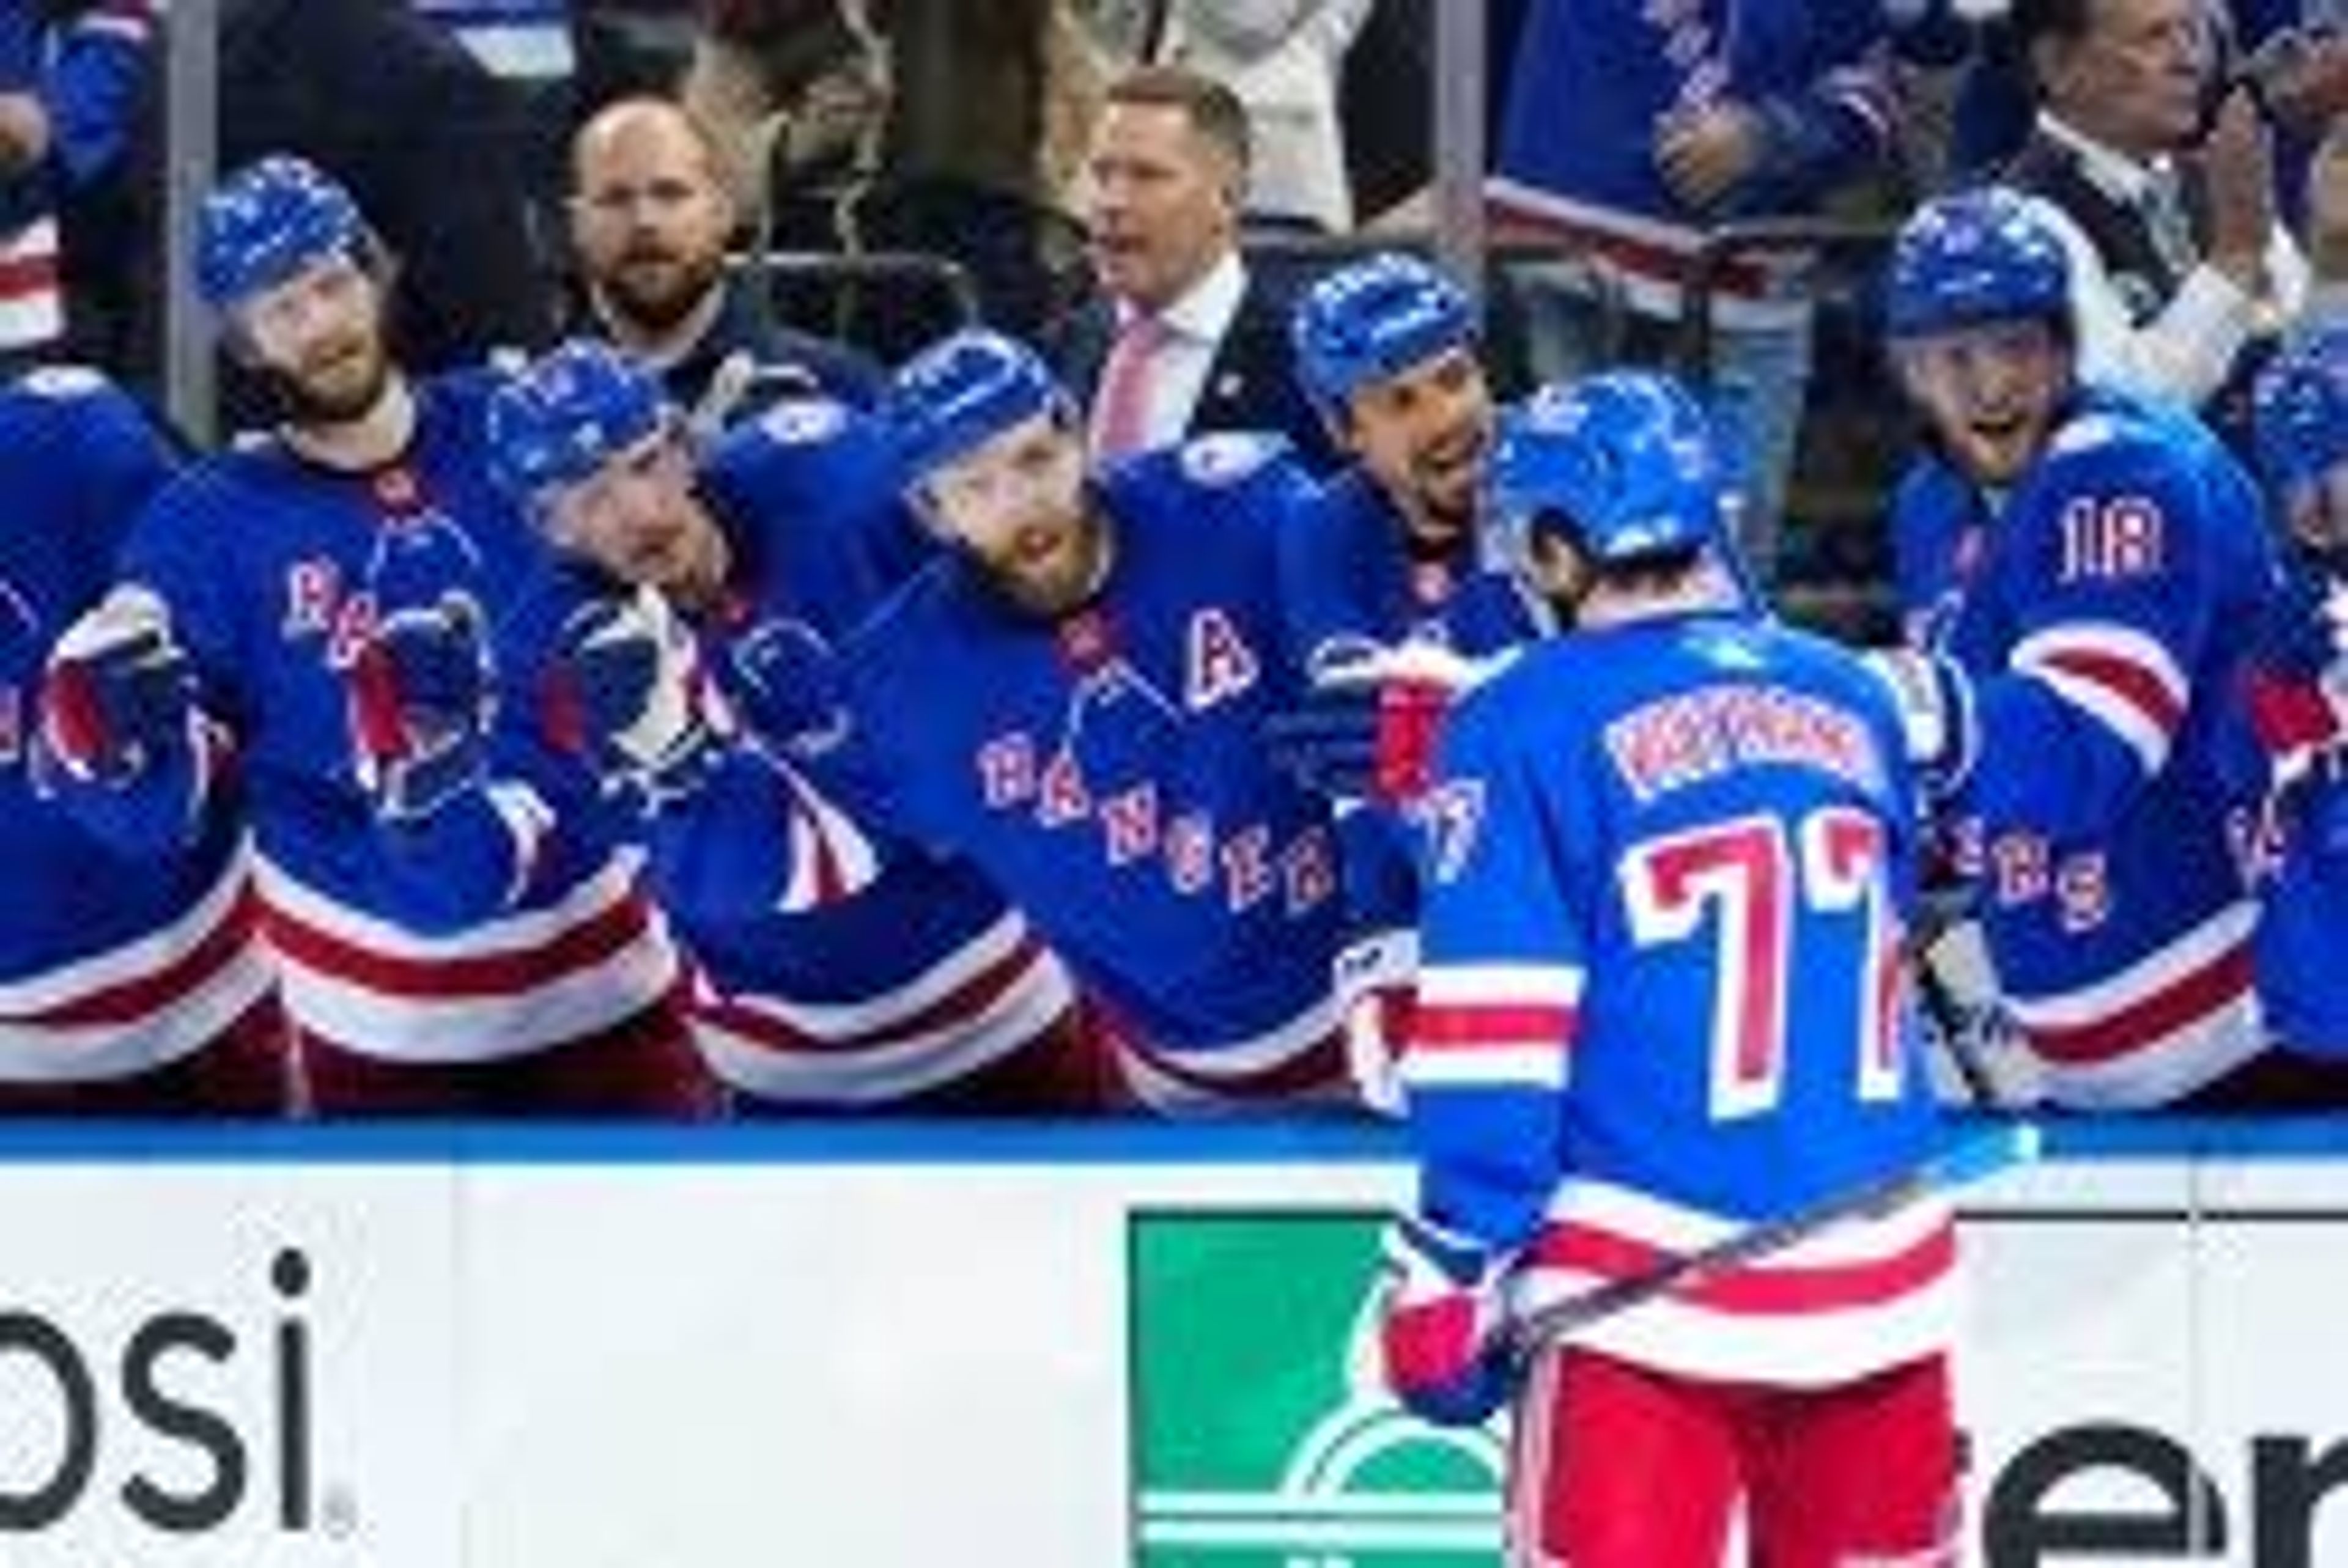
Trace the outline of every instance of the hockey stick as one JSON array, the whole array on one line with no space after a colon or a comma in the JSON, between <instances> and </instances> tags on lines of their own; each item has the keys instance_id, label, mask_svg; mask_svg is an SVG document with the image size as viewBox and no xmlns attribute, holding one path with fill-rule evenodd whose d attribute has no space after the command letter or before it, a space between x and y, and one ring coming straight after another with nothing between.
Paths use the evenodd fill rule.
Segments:
<instances>
[{"instance_id":1,"label":"hockey stick","mask_svg":"<svg viewBox=\"0 0 2348 1568\"><path fill-rule=\"evenodd\" d=\"M2026 1107L2011 1095L1986 1053L1977 1020L1989 1009L1965 999L1934 955L1973 926L1973 918L1960 902L1928 893L1918 900L1916 918L1903 943L1903 958L1929 1036L1952 1071L1970 1107L1988 1112L2016 1113Z\"/></svg>"},{"instance_id":2,"label":"hockey stick","mask_svg":"<svg viewBox=\"0 0 2348 1568\"><path fill-rule=\"evenodd\" d=\"M2012 1112L1984 1056L1969 1009L1932 962L1931 949L1950 927L1942 927L1912 944L1907 961L1929 1031L1953 1069L1971 1105L1984 1112Z\"/></svg>"},{"instance_id":3,"label":"hockey stick","mask_svg":"<svg viewBox=\"0 0 2348 1568\"><path fill-rule=\"evenodd\" d=\"M1671 1258L1643 1274L1612 1281L1530 1312L1514 1323L1510 1352L1519 1370L1561 1338L1600 1320L1642 1306L1697 1283L1755 1262L1849 1221L1880 1216L1931 1190L1962 1185L2036 1157L2041 1134L2033 1123L2013 1122L1974 1134L1915 1164L1900 1167L1781 1216L1756 1223L1706 1246Z\"/></svg>"}]
</instances>

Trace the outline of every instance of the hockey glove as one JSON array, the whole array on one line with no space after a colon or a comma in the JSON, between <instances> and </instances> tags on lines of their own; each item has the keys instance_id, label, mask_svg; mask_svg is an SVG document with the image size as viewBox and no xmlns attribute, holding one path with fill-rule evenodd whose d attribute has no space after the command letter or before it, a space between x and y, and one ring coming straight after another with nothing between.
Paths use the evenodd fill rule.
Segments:
<instances>
[{"instance_id":1,"label":"hockey glove","mask_svg":"<svg viewBox=\"0 0 2348 1568\"><path fill-rule=\"evenodd\" d=\"M1962 668L1946 655L1908 648L1869 650L1861 659L1891 697L1902 724L1908 759L1916 771L1927 797L1933 801L1944 800L1962 787L1974 764L1980 743L1971 682Z\"/></svg>"},{"instance_id":2,"label":"hockey glove","mask_svg":"<svg viewBox=\"0 0 2348 1568\"><path fill-rule=\"evenodd\" d=\"M1263 736L1273 761L1306 787L1339 799L1408 804L1430 785L1443 719L1453 701L1481 676L1478 667L1448 651L1421 641L1390 649L1374 646L1339 650L1313 661L1307 693L1299 706L1272 713L1264 723Z\"/></svg>"},{"instance_id":3,"label":"hockey glove","mask_svg":"<svg viewBox=\"0 0 2348 1568\"><path fill-rule=\"evenodd\" d=\"M798 620L781 619L762 621L728 646L727 655L736 674L743 719L762 739L803 761L835 749L846 738L849 723L831 650L817 631Z\"/></svg>"},{"instance_id":4,"label":"hockey glove","mask_svg":"<svg viewBox=\"0 0 2348 1568\"><path fill-rule=\"evenodd\" d=\"M1386 1279L1382 1305L1381 1344L1387 1385L1404 1406L1426 1421L1444 1426L1479 1426L1507 1401L1512 1387L1499 1284L1503 1266L1486 1248L1422 1220L1403 1216L1390 1225L1385 1234Z\"/></svg>"},{"instance_id":5,"label":"hockey glove","mask_svg":"<svg viewBox=\"0 0 2348 1568\"><path fill-rule=\"evenodd\" d=\"M2277 775L2290 781L2307 772L2319 754L2348 743L2348 584L2322 585L2297 578L2263 624L2244 680L2250 717L2260 744L2273 759Z\"/></svg>"},{"instance_id":6,"label":"hockey glove","mask_svg":"<svg viewBox=\"0 0 2348 1568\"><path fill-rule=\"evenodd\" d=\"M1349 1072L1363 1106L1378 1114L1398 1118L1404 1114L1405 1100L1400 1076L1400 1060L1416 1022L1418 942L1416 929L1381 931L1354 940L1341 950L1334 962L1335 989L1343 1014Z\"/></svg>"},{"instance_id":7,"label":"hockey glove","mask_svg":"<svg viewBox=\"0 0 2348 1568\"><path fill-rule=\"evenodd\" d=\"M482 611L471 597L452 591L432 606L395 610L383 618L357 649L346 676L345 696L359 780L382 816L396 823L418 820L479 784L487 774L489 738L495 710L494 673Z\"/></svg>"},{"instance_id":8,"label":"hockey glove","mask_svg":"<svg viewBox=\"0 0 2348 1568\"><path fill-rule=\"evenodd\" d=\"M560 659L550 700L556 712L553 728L573 735L607 779L635 788L651 809L659 808L693 792L717 767L730 724L701 664L695 639L658 591L646 585L627 597L601 600L573 611L563 627Z\"/></svg>"},{"instance_id":9,"label":"hockey glove","mask_svg":"<svg viewBox=\"0 0 2348 1568\"><path fill-rule=\"evenodd\" d=\"M67 628L48 660L43 694L42 743L49 757L73 779L113 785L128 784L170 753L192 746L195 723L194 678L185 655L173 638L167 606L143 588L118 589Z\"/></svg>"}]
</instances>

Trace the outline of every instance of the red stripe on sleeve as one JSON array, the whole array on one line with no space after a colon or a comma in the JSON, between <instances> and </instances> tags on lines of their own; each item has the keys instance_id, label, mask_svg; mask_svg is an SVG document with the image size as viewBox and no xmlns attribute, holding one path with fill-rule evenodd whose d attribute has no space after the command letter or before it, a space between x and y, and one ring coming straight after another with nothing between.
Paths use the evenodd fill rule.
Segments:
<instances>
[{"instance_id":1,"label":"red stripe on sleeve","mask_svg":"<svg viewBox=\"0 0 2348 1568\"><path fill-rule=\"evenodd\" d=\"M1559 1004L1515 1003L1468 1004L1428 1002L1422 993L1416 1008L1416 1026L1411 1038L1412 1048L1439 1050L1569 1042L1575 1030L1577 1013L1574 1008Z\"/></svg>"}]
</instances>

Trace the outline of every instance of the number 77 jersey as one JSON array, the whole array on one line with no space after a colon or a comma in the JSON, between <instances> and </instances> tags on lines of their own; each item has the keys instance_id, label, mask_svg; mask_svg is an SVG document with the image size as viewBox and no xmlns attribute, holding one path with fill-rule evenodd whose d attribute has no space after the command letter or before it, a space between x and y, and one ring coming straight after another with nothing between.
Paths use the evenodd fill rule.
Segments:
<instances>
[{"instance_id":1,"label":"number 77 jersey","mask_svg":"<svg viewBox=\"0 0 2348 1568\"><path fill-rule=\"evenodd\" d=\"M1864 670L1826 642L1740 615L1675 615L1544 642L1470 698L1447 726L1443 778L1429 799L1418 1021L1402 1066L1426 1218L1523 1257L1533 1300L1620 1278L1925 1157L1935 1116L1919 1067L1899 948L1913 878L1911 786L1892 717ZM1933 1200L1855 1223L1578 1337L1623 1358L1693 1375L1800 1385L1840 1382L1946 1347L1954 1247L1945 1207Z\"/></svg>"}]
</instances>

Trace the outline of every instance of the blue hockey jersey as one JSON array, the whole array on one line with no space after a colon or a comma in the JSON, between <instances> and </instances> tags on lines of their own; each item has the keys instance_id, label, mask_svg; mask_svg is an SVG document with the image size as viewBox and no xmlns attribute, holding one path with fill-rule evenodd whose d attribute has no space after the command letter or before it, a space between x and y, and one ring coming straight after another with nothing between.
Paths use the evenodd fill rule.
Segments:
<instances>
[{"instance_id":1,"label":"blue hockey jersey","mask_svg":"<svg viewBox=\"0 0 2348 1568\"><path fill-rule=\"evenodd\" d=\"M203 1046L263 999L272 980L259 947L241 824L223 815L180 851L131 866L84 833L49 800L34 743L35 707L46 654L57 633L105 593L121 539L141 506L172 474L172 456L135 403L89 372L42 370L0 389L0 493L6 494L9 522L0 529L0 858L9 896L0 899L0 1081L87 1081L118 1078L163 1065Z\"/></svg>"},{"instance_id":2,"label":"blue hockey jersey","mask_svg":"<svg viewBox=\"0 0 2348 1568\"><path fill-rule=\"evenodd\" d=\"M1929 1151L1936 1120L1919 1066L1899 950L1914 884L1914 804L1898 725L1880 691L1848 654L1807 636L1741 613L1668 615L1540 643L1470 694L1451 718L1430 805L1418 1016L1401 1069L1426 1218L1519 1260L1529 1303L1618 1279L1916 1162ZM1843 1381L1946 1347L1954 1242L1946 1205L1931 1199L1864 1219L1587 1330L1577 1342L1684 1374L1798 1385Z\"/></svg>"},{"instance_id":3,"label":"blue hockey jersey","mask_svg":"<svg viewBox=\"0 0 2348 1568\"><path fill-rule=\"evenodd\" d=\"M2278 579L2258 497L2249 478L2207 431L2183 413L2100 390L2082 395L2039 461L1994 509L1930 455L1900 488L1894 527L1910 626L1955 658L1975 682L1980 756L1948 804L1962 871L1976 881L1984 935L2003 992L2058 1103L2143 1107L2174 1099L2238 1066L2261 1044L2251 986L2252 908L2244 877L2249 805L2222 766L2225 712L2251 627Z\"/></svg>"},{"instance_id":4,"label":"blue hockey jersey","mask_svg":"<svg viewBox=\"0 0 2348 1568\"><path fill-rule=\"evenodd\" d=\"M1272 766L1258 733L1265 717L1296 695L1282 660L1274 559L1280 527L1306 481L1274 445L1251 437L1220 436L1112 466L1096 487L1115 542L1107 578L1093 601L1052 623L1014 610L957 558L923 573L849 645L844 661L860 738L855 758L880 810L918 841L964 853L1032 918L1087 988L1169 1068L1221 1091L1268 1091L1287 1076L1334 1069L1332 963L1344 930L1327 807Z\"/></svg>"},{"instance_id":5,"label":"blue hockey jersey","mask_svg":"<svg viewBox=\"0 0 2348 1568\"><path fill-rule=\"evenodd\" d=\"M711 1069L740 1092L779 1105L871 1106L964 1079L1031 1041L1068 1011L1074 996L1066 973L1001 895L966 862L861 834L793 773L820 764L839 723L834 646L936 550L900 506L893 448L872 420L836 403L785 402L729 434L705 460L699 486L726 537L732 559L726 600L700 623L710 670L754 735L732 752L721 774L650 824L652 886L695 961L694 1034ZM610 584L568 577L540 609L518 617L517 639L550 636L582 592L610 592ZM542 661L540 651L512 654L508 667Z\"/></svg>"},{"instance_id":6,"label":"blue hockey jersey","mask_svg":"<svg viewBox=\"0 0 2348 1568\"><path fill-rule=\"evenodd\" d=\"M1324 483L1303 502L1281 538L1280 575L1285 638L1292 660L1307 668L1331 645L1396 645L1412 641L1430 641L1471 658L1497 653L1540 633L1533 611L1513 572L1483 559L1477 538L1468 536L1442 556L1422 555L1410 548L1403 518L1383 490L1360 469L1353 467Z\"/></svg>"},{"instance_id":7,"label":"blue hockey jersey","mask_svg":"<svg viewBox=\"0 0 2348 1568\"><path fill-rule=\"evenodd\" d=\"M1703 226L1720 220L1807 212L1835 183L1877 161L1889 150L1893 127L1882 9L1863 0L1537 0L1525 16L1510 77L1490 193L1503 216L1574 239L1622 269L1637 302L1673 305ZM1770 150L1760 168L1714 211L1691 211L1673 193L1659 173L1656 137L1671 116L1725 99L1760 109ZM1724 295L1759 292L1761 282L1741 261L1713 282Z\"/></svg>"},{"instance_id":8,"label":"blue hockey jersey","mask_svg":"<svg viewBox=\"0 0 2348 1568\"><path fill-rule=\"evenodd\" d=\"M468 375L419 385L417 430L402 460L371 474L322 469L274 439L222 454L185 472L148 507L125 548L121 574L160 595L198 674L201 703L232 735L255 846L266 929L280 963L284 1004L297 1026L356 1051L399 1060L458 1062L505 1057L599 1032L651 1007L678 982L678 960L572 764L547 754L529 723L501 724L497 787L463 795L414 825L379 821L359 775L346 712L345 671L354 649L380 613L457 589L475 595L494 624L529 579L543 546L488 480L481 414L487 382ZM139 814L127 819L72 791L93 819L125 838L156 841L221 804L202 797L211 779L158 776L144 781Z\"/></svg>"},{"instance_id":9,"label":"blue hockey jersey","mask_svg":"<svg viewBox=\"0 0 2348 1568\"><path fill-rule=\"evenodd\" d=\"M2291 689L2321 681L2338 655L2329 599L2348 590L2318 557L2294 549L2284 552L2282 589L2270 602L2242 686L2241 723L2229 728L2228 774L2245 794L2260 802L2255 837L2259 920L2253 946L2262 1021L2279 1046L2302 1054L2348 1059L2348 967L2337 961L2342 935L2348 930L2348 755L2336 746L2278 759L2260 740L2253 714L2262 704L2270 680Z\"/></svg>"},{"instance_id":10,"label":"blue hockey jersey","mask_svg":"<svg viewBox=\"0 0 2348 1568\"><path fill-rule=\"evenodd\" d=\"M2261 915L2255 942L2256 972L2264 1023L2279 1043L2297 1052L2348 1059L2348 966L2340 962L2343 934L2348 934L2348 758L2335 752L2317 761L2312 774L2289 790L2280 854L2260 890Z\"/></svg>"},{"instance_id":11,"label":"blue hockey jersey","mask_svg":"<svg viewBox=\"0 0 2348 1568\"><path fill-rule=\"evenodd\" d=\"M1479 539L1471 535L1440 556L1414 551L1403 518L1383 489L1356 466L1317 487L1282 533L1279 571L1285 645L1292 666L1310 673L1334 659L1417 642L1432 643L1474 660L1498 654L1540 634L1531 604L1512 571L1485 560ZM1415 833L1398 811L1365 803L1342 810L1338 828L1351 922L1361 931L1401 930L1416 924Z\"/></svg>"}]
</instances>

